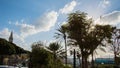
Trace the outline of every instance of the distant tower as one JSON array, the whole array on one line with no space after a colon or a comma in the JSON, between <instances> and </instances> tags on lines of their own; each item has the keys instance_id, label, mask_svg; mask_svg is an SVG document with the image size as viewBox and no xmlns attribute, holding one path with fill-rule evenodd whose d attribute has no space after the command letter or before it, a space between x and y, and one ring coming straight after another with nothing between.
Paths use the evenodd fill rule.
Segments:
<instances>
[{"instance_id":1,"label":"distant tower","mask_svg":"<svg viewBox=\"0 0 120 68\"><path fill-rule=\"evenodd\" d=\"M11 42L12 44L13 40L13 33L12 31L9 37L9 42Z\"/></svg>"}]
</instances>

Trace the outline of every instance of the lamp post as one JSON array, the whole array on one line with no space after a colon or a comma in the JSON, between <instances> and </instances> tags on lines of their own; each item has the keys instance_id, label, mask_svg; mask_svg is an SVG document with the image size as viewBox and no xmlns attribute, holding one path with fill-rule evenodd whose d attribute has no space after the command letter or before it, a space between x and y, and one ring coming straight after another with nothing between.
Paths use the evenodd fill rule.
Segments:
<instances>
[{"instance_id":1,"label":"lamp post","mask_svg":"<svg viewBox=\"0 0 120 68\"><path fill-rule=\"evenodd\" d=\"M74 48L73 55L73 68L76 68L76 53Z\"/></svg>"}]
</instances>

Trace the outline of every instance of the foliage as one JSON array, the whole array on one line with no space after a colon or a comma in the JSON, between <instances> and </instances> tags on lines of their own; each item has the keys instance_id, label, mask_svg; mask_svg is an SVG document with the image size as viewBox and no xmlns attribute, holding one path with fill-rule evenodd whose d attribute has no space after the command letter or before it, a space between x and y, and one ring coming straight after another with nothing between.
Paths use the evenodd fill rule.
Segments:
<instances>
[{"instance_id":1,"label":"foliage","mask_svg":"<svg viewBox=\"0 0 120 68\"><path fill-rule=\"evenodd\" d=\"M65 27L64 29L64 25L62 26L58 29L56 30L59 31L55 33L55 38L57 39L61 39L59 40L63 39L64 40L65 48L65 53L66 51L65 58L65 62L67 66L67 32Z\"/></svg>"},{"instance_id":2,"label":"foliage","mask_svg":"<svg viewBox=\"0 0 120 68\"><path fill-rule=\"evenodd\" d=\"M51 51L50 51L46 48L45 47L43 43L41 42L38 43L34 43L32 46L32 51L30 55L30 65L31 63L30 68L32 65L32 68L59 68L57 67L63 68L63 65L59 59L56 59L56 60L55 64L53 60L54 58L53 52L52 54ZM56 64L56 66L53 65ZM53 46L53 48L54 48L54 47Z\"/></svg>"},{"instance_id":3,"label":"foliage","mask_svg":"<svg viewBox=\"0 0 120 68\"><path fill-rule=\"evenodd\" d=\"M28 53L30 51L27 51L21 48L15 44L7 41L8 40L6 40L2 38L0 38L0 64L3 64L3 61L4 55L8 55L15 54Z\"/></svg>"},{"instance_id":4,"label":"foliage","mask_svg":"<svg viewBox=\"0 0 120 68\"><path fill-rule=\"evenodd\" d=\"M65 54L65 51L64 50L58 42L52 42L52 44L51 42L47 48L52 51L52 52L55 56L60 58L64 58Z\"/></svg>"},{"instance_id":5,"label":"foliage","mask_svg":"<svg viewBox=\"0 0 120 68\"><path fill-rule=\"evenodd\" d=\"M7 41L7 40L0 38L0 55L8 55L16 53L15 48L12 44Z\"/></svg>"},{"instance_id":6,"label":"foliage","mask_svg":"<svg viewBox=\"0 0 120 68\"><path fill-rule=\"evenodd\" d=\"M54 52L55 52L60 49L60 45L58 43L54 42L55 43L50 43L50 44L48 48L49 49Z\"/></svg>"},{"instance_id":7,"label":"foliage","mask_svg":"<svg viewBox=\"0 0 120 68\"><path fill-rule=\"evenodd\" d=\"M15 54L27 54L31 52L26 50L25 50L22 48L13 43L9 43L12 44L15 49Z\"/></svg>"},{"instance_id":8,"label":"foliage","mask_svg":"<svg viewBox=\"0 0 120 68\"><path fill-rule=\"evenodd\" d=\"M18 54L25 53L29 53L29 51L25 50L22 48L13 43L7 41L7 40L0 38L0 55L5 55Z\"/></svg>"},{"instance_id":9,"label":"foliage","mask_svg":"<svg viewBox=\"0 0 120 68\"><path fill-rule=\"evenodd\" d=\"M66 30L63 25L57 29L57 32L56 32L54 37L57 39L62 40L60 39L64 39L65 40L67 36L67 34Z\"/></svg>"},{"instance_id":10,"label":"foliage","mask_svg":"<svg viewBox=\"0 0 120 68\"><path fill-rule=\"evenodd\" d=\"M88 19L87 16L87 14L83 12L77 11L74 13L69 14L67 26L66 24L65 28L67 29L68 37L69 38L72 40L73 40L74 45L78 45L81 51L82 57L82 68L88 68L87 65L87 59L90 54L92 54L95 49L100 45L104 45L103 41L104 41L108 42L110 39L113 31L113 27L112 27L109 25L95 25L94 26L93 21L92 19Z\"/></svg>"},{"instance_id":11,"label":"foliage","mask_svg":"<svg viewBox=\"0 0 120 68\"><path fill-rule=\"evenodd\" d=\"M47 53L49 52L44 49L40 47L40 43L39 45L35 44L37 45L33 45L32 47L31 58L30 56L31 61L30 61L32 65L33 68L43 68L47 68L47 67L49 64L51 62L50 57L53 57L49 54L51 53ZM45 66L46 66L46 67L45 67Z\"/></svg>"},{"instance_id":12,"label":"foliage","mask_svg":"<svg viewBox=\"0 0 120 68\"><path fill-rule=\"evenodd\" d=\"M111 46L112 49L110 49L114 52L114 56L115 64L119 64L120 63L116 61L118 61L117 57L120 57L119 54L120 56L120 43L119 45L120 41L120 29L115 29L113 33L112 33Z\"/></svg>"}]
</instances>

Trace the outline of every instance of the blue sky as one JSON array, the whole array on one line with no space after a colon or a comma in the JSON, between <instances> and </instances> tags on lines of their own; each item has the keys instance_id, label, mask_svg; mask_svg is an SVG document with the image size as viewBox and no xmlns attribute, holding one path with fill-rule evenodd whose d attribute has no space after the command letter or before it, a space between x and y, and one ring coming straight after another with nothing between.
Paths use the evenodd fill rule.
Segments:
<instances>
[{"instance_id":1,"label":"blue sky","mask_svg":"<svg viewBox=\"0 0 120 68\"><path fill-rule=\"evenodd\" d=\"M14 35L14 43L15 43L21 47L22 47L25 49L30 50L31 46L32 43L35 42L39 41L43 41L48 43L55 40L54 36L53 38L55 32L59 25L60 25L67 22L67 14L70 14L68 13L76 11L78 10L83 11L87 13L89 17L93 17L94 21L98 24L109 24L116 26L119 28L120 18L120 5L119 7L120 0L0 0L0 37L3 38L8 39L9 36L11 31L13 31ZM99 17L102 16L101 21L101 23Z\"/></svg>"}]
</instances>

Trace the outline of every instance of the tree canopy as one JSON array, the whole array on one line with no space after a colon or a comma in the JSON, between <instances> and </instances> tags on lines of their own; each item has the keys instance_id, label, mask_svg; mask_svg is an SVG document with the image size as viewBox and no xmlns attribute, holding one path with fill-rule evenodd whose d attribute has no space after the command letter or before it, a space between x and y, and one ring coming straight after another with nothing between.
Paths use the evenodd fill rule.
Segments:
<instances>
[{"instance_id":1,"label":"tree canopy","mask_svg":"<svg viewBox=\"0 0 120 68\"><path fill-rule=\"evenodd\" d=\"M6 55L17 54L28 53L30 51L25 50L22 48L13 43L7 41L7 40L0 38L0 55Z\"/></svg>"},{"instance_id":2,"label":"tree canopy","mask_svg":"<svg viewBox=\"0 0 120 68\"><path fill-rule=\"evenodd\" d=\"M105 43L103 43L104 41L109 42L110 39L113 31L114 29L112 26L108 25L97 25L93 24L94 22L92 19L87 17L87 13L82 12L78 11L77 11L73 13L70 13L68 17L68 22L66 26L63 26L67 29L68 37L69 39L73 40L73 42L76 46L77 44L79 48L80 48L82 56L82 68L87 68L87 59L89 55L93 53L93 52L99 45L103 45Z\"/></svg>"},{"instance_id":3,"label":"tree canopy","mask_svg":"<svg viewBox=\"0 0 120 68\"><path fill-rule=\"evenodd\" d=\"M54 54L49 50L48 51L45 47L44 49L44 44L41 42L37 42L39 43L34 43L32 46L32 51L30 55L30 61L32 68L59 68L57 67L62 68L64 68L64 66L61 62L61 61L56 58L54 58ZM57 51L59 48L59 44L55 43L51 43L50 46L51 47L47 47L53 51ZM54 60L53 59L55 59L55 63Z\"/></svg>"}]
</instances>

